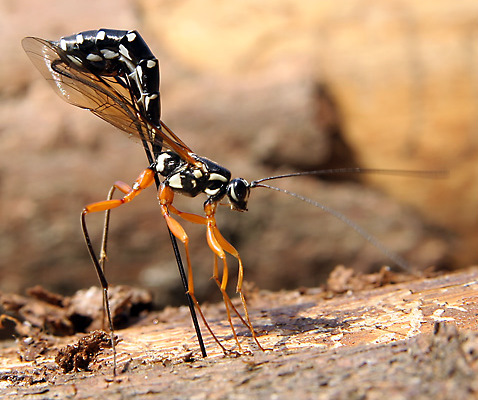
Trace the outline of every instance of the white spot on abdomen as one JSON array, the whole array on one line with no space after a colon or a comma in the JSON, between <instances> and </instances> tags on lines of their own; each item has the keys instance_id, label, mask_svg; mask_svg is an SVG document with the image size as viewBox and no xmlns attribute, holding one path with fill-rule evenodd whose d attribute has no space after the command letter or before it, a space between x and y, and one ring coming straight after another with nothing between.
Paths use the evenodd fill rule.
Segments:
<instances>
[{"instance_id":1,"label":"white spot on abdomen","mask_svg":"<svg viewBox=\"0 0 478 400\"><path fill-rule=\"evenodd\" d=\"M87 55L86 59L89 61L94 62L98 62L103 61L103 58L100 56L96 54L91 53Z\"/></svg>"},{"instance_id":2,"label":"white spot on abdomen","mask_svg":"<svg viewBox=\"0 0 478 400\"><path fill-rule=\"evenodd\" d=\"M127 49L124 45L120 44L119 49L120 54L121 54L126 58L131 61L131 58Z\"/></svg>"},{"instance_id":3,"label":"white spot on abdomen","mask_svg":"<svg viewBox=\"0 0 478 400\"><path fill-rule=\"evenodd\" d=\"M101 52L105 59L113 59L119 56L119 53L106 49L102 49Z\"/></svg>"},{"instance_id":4,"label":"white spot on abdomen","mask_svg":"<svg viewBox=\"0 0 478 400\"><path fill-rule=\"evenodd\" d=\"M97 32L96 39L97 41L101 41L105 39L106 35L105 31L101 30Z\"/></svg>"}]
</instances>

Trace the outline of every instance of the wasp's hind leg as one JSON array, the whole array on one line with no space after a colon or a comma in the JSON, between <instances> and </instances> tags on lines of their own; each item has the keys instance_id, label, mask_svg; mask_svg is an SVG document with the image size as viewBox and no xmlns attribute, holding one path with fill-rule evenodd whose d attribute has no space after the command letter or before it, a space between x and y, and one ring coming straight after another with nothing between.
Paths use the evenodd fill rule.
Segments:
<instances>
[{"instance_id":1,"label":"wasp's hind leg","mask_svg":"<svg viewBox=\"0 0 478 400\"><path fill-rule=\"evenodd\" d=\"M105 215L103 227L103 231L101 245L99 260L100 266L105 274L105 264L108 259L107 254L107 246L109 231L111 209L105 210ZM112 200L114 193L117 188L114 184L110 189L108 193L106 201ZM127 192L122 192L125 193Z\"/></svg>"},{"instance_id":2,"label":"wasp's hind leg","mask_svg":"<svg viewBox=\"0 0 478 400\"><path fill-rule=\"evenodd\" d=\"M116 353L114 331L108 294L108 284L104 270L104 265L106 258L107 229L109 222L109 213L105 218L105 222L100 259L99 260L93 248L86 223L86 216L90 213L104 211L108 212L112 209L120 206L130 201L140 193L144 189L150 186L154 181L154 172L148 168L142 172L135 182L132 187L123 182L117 181L113 186L109 193L107 200L89 204L83 210L81 214L81 223L85 241L99 279L103 292L103 302L110 331L111 337L111 342L113 353L113 372L116 376ZM116 188L125 194L121 199L111 199L112 195Z\"/></svg>"},{"instance_id":3,"label":"wasp's hind leg","mask_svg":"<svg viewBox=\"0 0 478 400\"><path fill-rule=\"evenodd\" d=\"M105 212L105 215L103 227L103 231L101 243L101 248L99 254L99 262L102 272L106 275L105 269L106 265L106 261L108 260L107 253L107 247L110 221L111 209L107 209ZM102 325L102 329L106 331L107 315L106 317L107 301L106 297L103 291L103 306ZM115 185L121 183L128 186L122 182L116 182L110 189L107 196L107 201L111 200L115 192L118 187ZM126 194L127 192L121 190Z\"/></svg>"}]
</instances>

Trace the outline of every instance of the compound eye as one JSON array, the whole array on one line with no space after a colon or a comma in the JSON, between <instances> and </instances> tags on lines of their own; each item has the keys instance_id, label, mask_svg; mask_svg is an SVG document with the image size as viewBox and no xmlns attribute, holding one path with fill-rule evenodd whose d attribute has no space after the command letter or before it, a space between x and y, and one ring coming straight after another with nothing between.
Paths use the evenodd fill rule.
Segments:
<instances>
[{"instance_id":1,"label":"compound eye","mask_svg":"<svg viewBox=\"0 0 478 400\"><path fill-rule=\"evenodd\" d=\"M247 211L247 202L249 197L250 191L250 187L249 183L245 180L241 178L236 178L229 183L228 190L228 197L231 203L232 208L239 211Z\"/></svg>"}]
</instances>

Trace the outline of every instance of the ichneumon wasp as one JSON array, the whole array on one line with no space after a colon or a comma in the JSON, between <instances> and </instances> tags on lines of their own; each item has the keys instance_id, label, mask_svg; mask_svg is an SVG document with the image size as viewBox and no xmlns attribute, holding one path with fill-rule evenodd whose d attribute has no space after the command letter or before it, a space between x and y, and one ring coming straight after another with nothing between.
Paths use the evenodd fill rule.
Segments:
<instances>
[{"instance_id":1,"label":"ichneumon wasp","mask_svg":"<svg viewBox=\"0 0 478 400\"><path fill-rule=\"evenodd\" d=\"M213 277L221 291L227 314L228 321L239 349L241 348L232 320L233 313L247 327L258 347L262 349L251 322L243 292L243 263L238 251L223 237L217 226L215 216L218 204L226 198L233 210L246 211L251 190L260 187L283 192L331 213L349 225L402 267L407 265L401 258L388 250L377 240L342 214L321 204L292 192L269 185L264 182L288 177L340 173L357 173L416 174L418 172L354 168L293 173L269 177L249 182L242 178L232 178L230 171L214 162L193 152L160 118L159 63L137 31L101 29L83 32L53 41L30 37L23 39L23 47L34 64L61 97L71 104L90 111L142 143L148 157L149 166L143 171L131 186L121 181L115 182L106 200L86 205L82 212L81 221L85 240L104 293L104 302L113 345L114 341L113 327L108 300L108 285L104 270L109 217L110 210L129 202L155 182L158 187L158 196L161 213L171 233L171 237L179 239L184 245L187 262L187 290L207 329L223 351L228 352L213 332L202 312L194 293L193 274L189 251L189 240L185 231L172 214L192 223L205 225L208 244L214 255ZM86 224L86 216L92 212L106 211L102 248L98 257L94 251ZM239 313L227 293L228 275L227 252L234 257L239 265L236 290L241 298L244 316ZM173 206L175 193L193 197L205 194L204 216L180 211ZM124 196L117 199L112 197L115 190L122 192ZM219 271L219 258L222 266L222 275ZM200 345L202 341L198 330Z\"/></svg>"}]
</instances>

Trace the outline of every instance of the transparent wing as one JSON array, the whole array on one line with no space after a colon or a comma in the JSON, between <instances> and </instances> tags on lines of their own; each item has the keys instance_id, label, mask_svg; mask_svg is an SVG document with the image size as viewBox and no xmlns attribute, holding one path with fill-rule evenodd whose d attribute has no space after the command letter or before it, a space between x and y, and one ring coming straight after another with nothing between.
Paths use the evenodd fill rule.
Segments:
<instances>
[{"instance_id":1,"label":"transparent wing","mask_svg":"<svg viewBox=\"0 0 478 400\"><path fill-rule=\"evenodd\" d=\"M153 125L139 110L139 108L130 92L127 81L116 76L104 76L95 74L81 67L80 62L65 52L54 43L40 38L27 37L22 40L23 48L35 66L49 83L57 94L67 102L81 108L86 109L126 133L132 138L139 140L145 140L157 146L164 146L175 152L186 161L193 164L197 164L197 159L193 157L193 152L170 130L161 122L166 129Z\"/></svg>"}]
</instances>

